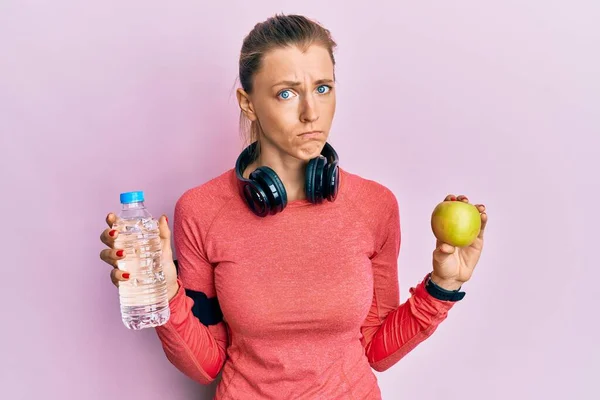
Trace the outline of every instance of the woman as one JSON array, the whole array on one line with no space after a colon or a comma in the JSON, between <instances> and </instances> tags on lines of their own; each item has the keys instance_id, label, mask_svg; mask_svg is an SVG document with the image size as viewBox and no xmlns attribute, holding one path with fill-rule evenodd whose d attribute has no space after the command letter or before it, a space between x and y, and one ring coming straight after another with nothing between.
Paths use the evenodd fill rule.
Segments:
<instances>
[{"instance_id":1,"label":"woman","mask_svg":"<svg viewBox=\"0 0 600 400\"><path fill-rule=\"evenodd\" d=\"M171 254L169 225L165 216L159 219L171 315L167 324L155 329L169 360L186 375L203 384L211 383L222 369L222 379L216 391L216 399L381 399L381 395L373 369L384 372L432 333L463 294L458 288L470 278L482 250L484 229L473 245L461 249L439 242L433 253L433 268L411 292L410 299L400 306L397 269L400 241L399 210L395 195L386 187L339 168L336 151L326 143L335 111L334 42L325 28L301 16L275 16L257 25L244 40L240 60L240 89L236 92L243 119L250 122L251 144L239 157L234 168L183 194L176 204L174 215L174 243L178 256L178 274ZM101 238L109 248L102 251L101 258L115 267L121 253L113 247L117 232L107 229ZM115 268L111 274L114 285L129 278L127 274ZM468 201L466 197L448 195L445 200ZM479 205L483 228L487 220L483 205ZM115 217L111 212L106 220L111 226Z\"/></svg>"}]
</instances>

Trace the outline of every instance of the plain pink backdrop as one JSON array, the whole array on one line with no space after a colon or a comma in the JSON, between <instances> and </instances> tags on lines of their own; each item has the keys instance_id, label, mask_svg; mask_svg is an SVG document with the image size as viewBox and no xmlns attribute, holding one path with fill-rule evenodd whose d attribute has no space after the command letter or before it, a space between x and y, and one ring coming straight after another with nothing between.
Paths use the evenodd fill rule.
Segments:
<instances>
[{"instance_id":1,"label":"plain pink backdrop","mask_svg":"<svg viewBox=\"0 0 600 400\"><path fill-rule=\"evenodd\" d=\"M467 194L472 202L486 203L490 218L485 251L465 297L435 334L387 372L377 374L385 399L596 399L600 352L598 328L600 281L598 261L598 220L600 124L600 7L598 1L375 1L350 4L346 1L177 1L2 1L0 5L0 186L2 251L0 399L175 400L209 399L215 387L202 387L175 370L165 358L154 331L129 332L120 322L117 292L108 279L110 267L98 259L105 214L118 209L120 191L145 190L150 211L170 216L180 194L232 167L242 145L238 133L238 108L234 96L241 39L256 23L278 12L301 13L325 23L337 41L338 111L330 137L346 169L391 187L400 202L403 238L399 262L401 297L430 269L434 241L429 224L430 211L448 193Z\"/></svg>"}]
</instances>

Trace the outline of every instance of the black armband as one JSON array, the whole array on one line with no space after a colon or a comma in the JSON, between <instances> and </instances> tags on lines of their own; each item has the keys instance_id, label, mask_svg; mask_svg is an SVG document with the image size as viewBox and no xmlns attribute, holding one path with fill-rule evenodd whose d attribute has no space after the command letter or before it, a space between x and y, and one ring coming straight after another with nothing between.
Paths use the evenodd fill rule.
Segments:
<instances>
[{"instance_id":1,"label":"black armband","mask_svg":"<svg viewBox=\"0 0 600 400\"><path fill-rule=\"evenodd\" d=\"M184 288L185 294L193 300L194 304L191 311L194 316L205 326L215 325L223 321L223 316L217 296L210 298L203 292L202 292ZM179 275L178 261L174 260L177 272Z\"/></svg>"}]
</instances>

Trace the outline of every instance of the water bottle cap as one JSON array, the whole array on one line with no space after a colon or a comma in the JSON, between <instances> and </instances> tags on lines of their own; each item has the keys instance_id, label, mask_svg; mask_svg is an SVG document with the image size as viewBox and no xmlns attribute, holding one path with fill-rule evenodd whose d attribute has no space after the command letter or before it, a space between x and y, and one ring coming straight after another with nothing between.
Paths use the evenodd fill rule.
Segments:
<instances>
[{"instance_id":1,"label":"water bottle cap","mask_svg":"<svg viewBox=\"0 0 600 400\"><path fill-rule=\"evenodd\" d=\"M144 200L144 192L142 191L132 191L134 192L129 192L121 193L120 196L120 202L123 204L128 204L138 202L143 202Z\"/></svg>"}]
</instances>

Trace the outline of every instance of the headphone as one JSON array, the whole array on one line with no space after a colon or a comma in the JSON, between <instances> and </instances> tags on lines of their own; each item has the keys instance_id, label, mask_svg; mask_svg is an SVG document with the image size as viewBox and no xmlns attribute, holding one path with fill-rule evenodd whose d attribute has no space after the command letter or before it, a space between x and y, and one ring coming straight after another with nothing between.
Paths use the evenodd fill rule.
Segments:
<instances>
[{"instance_id":1,"label":"headphone","mask_svg":"<svg viewBox=\"0 0 600 400\"><path fill-rule=\"evenodd\" d=\"M266 166L262 166L253 171L247 179L243 177L243 173L251 161L251 156L257 147L257 141L245 148L237 159L235 167L239 192L249 207L257 216L262 217L269 215L274 215L282 211L287 206L287 194L284 185L274 170ZM320 155L310 160L306 168L305 191L308 201L314 204L320 204L326 199L331 202L335 201L339 187L339 159L337 153L329 143L326 143Z\"/></svg>"}]
</instances>

